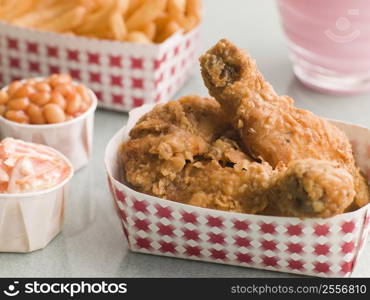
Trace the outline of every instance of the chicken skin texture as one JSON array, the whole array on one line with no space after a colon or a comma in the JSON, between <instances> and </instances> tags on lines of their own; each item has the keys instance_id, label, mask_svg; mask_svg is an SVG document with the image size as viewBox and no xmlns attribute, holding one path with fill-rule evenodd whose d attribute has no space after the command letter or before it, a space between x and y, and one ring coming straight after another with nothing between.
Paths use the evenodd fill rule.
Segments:
<instances>
[{"instance_id":1,"label":"chicken skin texture","mask_svg":"<svg viewBox=\"0 0 370 300\"><path fill-rule=\"evenodd\" d=\"M140 192L187 204L208 208L244 213L285 215L301 217L326 217L346 207L353 199L354 190L352 177L349 173L327 161L305 160L291 163L286 167L275 170L266 162L256 162L243 152L239 145L240 139L236 131L230 128L218 102L213 99L190 96L156 107L140 119L130 133L130 139L121 146L121 157L124 169L124 181ZM294 206L294 210L288 208ZM333 189L334 185L338 190Z\"/></svg>"},{"instance_id":2,"label":"chicken skin texture","mask_svg":"<svg viewBox=\"0 0 370 300\"><path fill-rule=\"evenodd\" d=\"M347 170L338 166L338 164L329 161L310 159L303 159L290 162L286 170L278 173L275 179L266 192L267 201L269 205L264 212L265 214L285 216L292 216L302 218L315 217L326 218L344 212L347 207L353 202L355 192L354 187L353 178Z\"/></svg>"},{"instance_id":3,"label":"chicken skin texture","mask_svg":"<svg viewBox=\"0 0 370 300\"><path fill-rule=\"evenodd\" d=\"M349 140L342 131L327 121L316 116L311 112L296 108L293 104L293 99L287 96L278 96L269 83L265 80L248 54L239 49L227 40L221 40L200 58L202 76L211 96L215 97L240 135L244 149L254 158L270 164L273 168L282 169L288 167L290 163L304 159L324 160L337 166L334 173L343 174L349 174L353 177L354 192L347 195L353 195L357 208L366 205L369 201L369 189L365 179L356 165ZM330 204L327 208L327 212L322 212L323 217L343 212L351 203L346 196L341 205ZM292 204L291 208L282 210L284 215L301 215L301 210L295 210L296 204L288 201L284 204ZM332 194L333 190L340 188L340 185L322 187L326 194ZM310 177L317 175L322 181L325 177L318 169L317 172L310 171ZM294 190L294 184L288 184L293 190L286 189L287 194L302 192ZM306 190L306 195L311 195L312 190ZM303 197L302 201L309 198ZM312 214L307 212L307 217ZM323 167L318 164L318 168ZM314 184L311 188L315 188Z\"/></svg>"},{"instance_id":4,"label":"chicken skin texture","mask_svg":"<svg viewBox=\"0 0 370 300\"><path fill-rule=\"evenodd\" d=\"M211 98L203 98L196 96L188 96L163 105L159 105L140 119L130 133L130 139L121 146L121 157L124 168L124 180L137 190L141 192L179 202L205 207L238 212L258 213L267 207L267 202L255 197L255 194L268 185L273 172L271 166L266 163L262 164L254 161L241 150L237 142L237 134L232 130L218 102Z\"/></svg>"}]
</instances>

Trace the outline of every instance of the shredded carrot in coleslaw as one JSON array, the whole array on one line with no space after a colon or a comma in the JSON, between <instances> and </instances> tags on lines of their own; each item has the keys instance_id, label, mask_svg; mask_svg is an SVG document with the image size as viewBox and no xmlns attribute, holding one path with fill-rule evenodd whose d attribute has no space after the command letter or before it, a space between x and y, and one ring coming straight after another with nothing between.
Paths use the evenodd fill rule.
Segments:
<instances>
[{"instance_id":1,"label":"shredded carrot in coleslaw","mask_svg":"<svg viewBox=\"0 0 370 300\"><path fill-rule=\"evenodd\" d=\"M11 138L7 138L0 142L0 193L23 193L32 192L49 189L57 185L67 178L71 172L71 168L67 163L64 158L52 149L42 145L29 143Z\"/></svg>"}]
</instances>

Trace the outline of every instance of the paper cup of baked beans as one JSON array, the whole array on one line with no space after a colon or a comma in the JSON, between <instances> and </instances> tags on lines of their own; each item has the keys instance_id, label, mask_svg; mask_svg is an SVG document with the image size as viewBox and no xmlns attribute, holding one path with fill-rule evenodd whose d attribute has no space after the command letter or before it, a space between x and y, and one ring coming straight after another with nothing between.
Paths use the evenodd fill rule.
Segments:
<instances>
[{"instance_id":1,"label":"paper cup of baked beans","mask_svg":"<svg viewBox=\"0 0 370 300\"><path fill-rule=\"evenodd\" d=\"M91 155L92 149L94 114L97 104L97 98L91 90L81 84L75 83L69 75L63 74L55 74L45 78L33 78L13 82L0 91L0 128L1 138L11 137L31 142L43 144L55 148L65 155L72 163L76 171L86 165Z\"/></svg>"},{"instance_id":2,"label":"paper cup of baked beans","mask_svg":"<svg viewBox=\"0 0 370 300\"><path fill-rule=\"evenodd\" d=\"M25 142L11 138L6 138L0 142L0 252L28 252L43 248L61 231L64 221L65 204L67 200L69 183L73 175L73 166L65 156L53 148L44 145Z\"/></svg>"}]
</instances>

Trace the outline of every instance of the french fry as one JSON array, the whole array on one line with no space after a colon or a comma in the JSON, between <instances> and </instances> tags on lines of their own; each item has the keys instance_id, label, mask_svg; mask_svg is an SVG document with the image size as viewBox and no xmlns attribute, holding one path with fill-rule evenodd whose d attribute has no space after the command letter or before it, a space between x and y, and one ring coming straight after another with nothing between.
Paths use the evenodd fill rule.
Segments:
<instances>
[{"instance_id":1,"label":"french fry","mask_svg":"<svg viewBox=\"0 0 370 300\"><path fill-rule=\"evenodd\" d=\"M2 19L6 22L10 22L19 17L23 15L33 8L35 5L35 0L24 0L23 4L21 5L17 5L11 8L7 14L6 12Z\"/></svg>"},{"instance_id":2,"label":"french fry","mask_svg":"<svg viewBox=\"0 0 370 300\"><path fill-rule=\"evenodd\" d=\"M127 10L129 6L129 2L131 1L128 0L117 0L117 5L116 3L117 9L117 13L121 14L121 15L126 13Z\"/></svg>"},{"instance_id":3,"label":"french fry","mask_svg":"<svg viewBox=\"0 0 370 300\"><path fill-rule=\"evenodd\" d=\"M75 32L82 35L87 34L93 33L93 32L98 30L98 29L103 27L105 23L105 20L108 19L112 11L115 7L116 3L114 1L110 0L106 4L103 9L101 9L94 13L89 15L86 19L83 25L76 29Z\"/></svg>"},{"instance_id":4,"label":"french fry","mask_svg":"<svg viewBox=\"0 0 370 300\"><path fill-rule=\"evenodd\" d=\"M179 30L187 32L194 28L201 20L201 0L62 0L24 0L20 1L10 0L0 0L0 20L14 25L69 34L81 35L89 37L143 43L158 43L162 42Z\"/></svg>"},{"instance_id":5,"label":"french fry","mask_svg":"<svg viewBox=\"0 0 370 300\"><path fill-rule=\"evenodd\" d=\"M139 6L142 5L145 0L129 0L128 7L125 13L125 17L127 18L127 17L131 16L132 13L136 11Z\"/></svg>"},{"instance_id":6,"label":"french fry","mask_svg":"<svg viewBox=\"0 0 370 300\"><path fill-rule=\"evenodd\" d=\"M139 31L131 31L127 36L126 41L136 43L148 44L151 43L151 40L143 33Z\"/></svg>"},{"instance_id":7,"label":"french fry","mask_svg":"<svg viewBox=\"0 0 370 300\"><path fill-rule=\"evenodd\" d=\"M166 5L166 0L146 0L128 19L126 25L127 25L127 29L130 31L137 29L143 26L147 23L152 21L157 18L164 9Z\"/></svg>"},{"instance_id":8,"label":"french fry","mask_svg":"<svg viewBox=\"0 0 370 300\"><path fill-rule=\"evenodd\" d=\"M127 35L127 31L126 26L123 20L123 16L122 15L118 13L114 13L111 17L110 20L110 28L112 32L114 39L119 41L123 41L126 35Z\"/></svg>"},{"instance_id":9,"label":"french fry","mask_svg":"<svg viewBox=\"0 0 370 300\"><path fill-rule=\"evenodd\" d=\"M75 6L71 3L60 3L57 5L44 10L38 11L33 11L30 13L26 14L20 18L18 18L12 23L19 26L29 27L33 27L38 28L38 25L42 25L42 24L47 22L50 20L56 19L58 16L69 10L73 8Z\"/></svg>"},{"instance_id":10,"label":"french fry","mask_svg":"<svg viewBox=\"0 0 370 300\"><path fill-rule=\"evenodd\" d=\"M171 22L168 22L163 30L156 35L155 42L157 43L161 43L165 41L168 38L181 29L180 25L178 23L174 21L169 21Z\"/></svg>"},{"instance_id":11,"label":"french fry","mask_svg":"<svg viewBox=\"0 0 370 300\"><path fill-rule=\"evenodd\" d=\"M148 23L141 28L140 27L140 31L144 33L152 42L156 34L156 24L153 22L149 22L151 23Z\"/></svg>"},{"instance_id":12,"label":"french fry","mask_svg":"<svg viewBox=\"0 0 370 300\"><path fill-rule=\"evenodd\" d=\"M157 33L162 31L165 27L168 22L171 21L171 17L170 16L167 12L162 12L154 21L154 22L156 25L156 27Z\"/></svg>"},{"instance_id":13,"label":"french fry","mask_svg":"<svg viewBox=\"0 0 370 300\"><path fill-rule=\"evenodd\" d=\"M53 20L43 25L40 28L44 30L51 31L61 32L68 31L80 25L83 21L86 14L86 8L82 6L78 6L70 10L60 16L60 17Z\"/></svg>"},{"instance_id":14,"label":"french fry","mask_svg":"<svg viewBox=\"0 0 370 300\"><path fill-rule=\"evenodd\" d=\"M199 22L199 18L196 16L192 15L184 18L182 23L181 26L184 30L186 32L188 32L192 30Z\"/></svg>"},{"instance_id":15,"label":"french fry","mask_svg":"<svg viewBox=\"0 0 370 300\"><path fill-rule=\"evenodd\" d=\"M187 0L186 7L186 15L189 16L196 16L200 17L201 13L201 0Z\"/></svg>"},{"instance_id":16,"label":"french fry","mask_svg":"<svg viewBox=\"0 0 370 300\"><path fill-rule=\"evenodd\" d=\"M167 6L167 10L170 15L184 15L186 11L187 0L168 0Z\"/></svg>"}]
</instances>

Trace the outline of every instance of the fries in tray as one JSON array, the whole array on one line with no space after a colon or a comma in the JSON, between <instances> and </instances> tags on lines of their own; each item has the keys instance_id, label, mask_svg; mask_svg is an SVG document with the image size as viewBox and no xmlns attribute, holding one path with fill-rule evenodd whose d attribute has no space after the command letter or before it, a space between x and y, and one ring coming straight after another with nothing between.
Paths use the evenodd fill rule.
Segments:
<instances>
[{"instance_id":1,"label":"fries in tray","mask_svg":"<svg viewBox=\"0 0 370 300\"><path fill-rule=\"evenodd\" d=\"M0 21L23 27L29 27L41 30L78 35L96 38L139 43L161 43L178 31L187 32L191 30L201 22L201 0L75 0L25 0L21 1L7 0L0 0Z\"/></svg>"}]
</instances>

